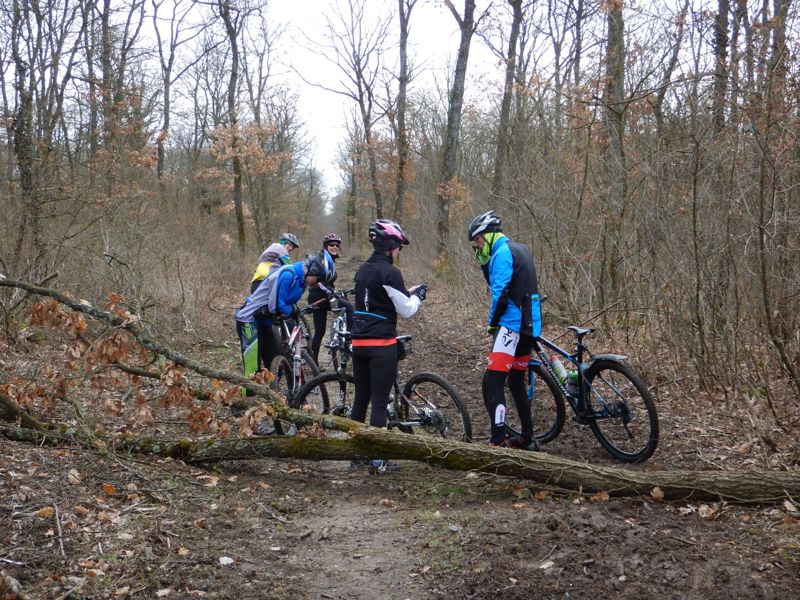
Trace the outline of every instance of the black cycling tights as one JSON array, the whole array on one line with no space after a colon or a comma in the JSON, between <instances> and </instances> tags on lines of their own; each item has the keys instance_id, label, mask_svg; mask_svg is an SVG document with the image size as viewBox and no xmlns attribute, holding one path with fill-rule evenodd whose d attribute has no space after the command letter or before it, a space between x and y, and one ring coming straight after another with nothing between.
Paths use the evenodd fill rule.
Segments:
<instances>
[{"instance_id":1,"label":"black cycling tights","mask_svg":"<svg viewBox=\"0 0 800 600\"><path fill-rule=\"evenodd\" d=\"M354 347L352 360L355 383L355 394L351 418L364 423L368 404L371 400L372 406L369 424L375 427L385 427L387 420L387 407L391 390L397 374L398 358L398 352L396 344L386 346L368 346Z\"/></svg>"},{"instance_id":2,"label":"black cycling tights","mask_svg":"<svg viewBox=\"0 0 800 600\"><path fill-rule=\"evenodd\" d=\"M486 370L484 374L482 386L485 405L490 415L491 429L491 439L492 443L498 443L504 439L506 434L504 424L495 424L494 419L497 408L500 404L505 405L504 387L507 379L509 388L519 416L521 432L528 442L532 441L533 426L530 402L527 396L524 379L525 371L519 370L513 370L507 374L501 371Z\"/></svg>"}]
</instances>

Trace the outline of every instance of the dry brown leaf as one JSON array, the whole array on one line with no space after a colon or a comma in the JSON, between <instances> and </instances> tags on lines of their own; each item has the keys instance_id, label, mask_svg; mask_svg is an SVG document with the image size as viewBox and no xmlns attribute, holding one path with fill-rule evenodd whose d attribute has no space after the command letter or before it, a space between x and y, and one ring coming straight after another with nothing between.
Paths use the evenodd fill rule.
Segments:
<instances>
[{"instance_id":1,"label":"dry brown leaf","mask_svg":"<svg viewBox=\"0 0 800 600\"><path fill-rule=\"evenodd\" d=\"M379 503L380 506L387 507L392 507L396 506L394 501L390 499L384 498Z\"/></svg>"},{"instance_id":2,"label":"dry brown leaf","mask_svg":"<svg viewBox=\"0 0 800 600\"><path fill-rule=\"evenodd\" d=\"M104 483L102 486L102 490L105 494L110 495L114 495L118 492L117 491L116 487L112 484L108 483Z\"/></svg>"},{"instance_id":3,"label":"dry brown leaf","mask_svg":"<svg viewBox=\"0 0 800 600\"><path fill-rule=\"evenodd\" d=\"M54 516L55 512L55 508L51 506L47 506L35 511L34 515L41 518L50 518Z\"/></svg>"},{"instance_id":4,"label":"dry brown leaf","mask_svg":"<svg viewBox=\"0 0 800 600\"><path fill-rule=\"evenodd\" d=\"M604 492L599 492L593 495L589 498L589 500L594 502L601 501L609 501L610 497L610 496L607 492L603 491Z\"/></svg>"},{"instance_id":5,"label":"dry brown leaf","mask_svg":"<svg viewBox=\"0 0 800 600\"><path fill-rule=\"evenodd\" d=\"M652 488L650 494L653 499L657 501L660 501L664 499L664 494L660 487L656 486L656 487Z\"/></svg>"},{"instance_id":6,"label":"dry brown leaf","mask_svg":"<svg viewBox=\"0 0 800 600\"><path fill-rule=\"evenodd\" d=\"M194 521L194 525L198 528L205 529L206 525L206 519L204 518L199 518L201 519L197 519Z\"/></svg>"}]
</instances>

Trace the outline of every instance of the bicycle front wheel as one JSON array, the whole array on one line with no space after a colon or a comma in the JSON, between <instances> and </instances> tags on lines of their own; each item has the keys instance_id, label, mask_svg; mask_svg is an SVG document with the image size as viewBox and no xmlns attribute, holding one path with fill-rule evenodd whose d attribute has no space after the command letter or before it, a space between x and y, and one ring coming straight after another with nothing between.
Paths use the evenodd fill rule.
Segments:
<instances>
[{"instance_id":1,"label":"bicycle front wheel","mask_svg":"<svg viewBox=\"0 0 800 600\"><path fill-rule=\"evenodd\" d=\"M621 461L631 463L644 461L652 455L657 447L659 436L659 424L655 403L647 387L639 376L627 365L618 361L601 359L591 364L585 376L588 387L588 398L590 409L590 427L600 443L612 456Z\"/></svg>"},{"instance_id":2,"label":"bicycle front wheel","mask_svg":"<svg viewBox=\"0 0 800 600\"><path fill-rule=\"evenodd\" d=\"M271 385L272 389L286 397L291 406L293 403L293 398L305 382L309 381L320 373L318 366L309 353L304 348L301 352L300 370L298 374L293 373L293 360L283 355L279 355L274 358L270 366L270 370L273 374L275 378Z\"/></svg>"},{"instance_id":3,"label":"bicycle front wheel","mask_svg":"<svg viewBox=\"0 0 800 600\"><path fill-rule=\"evenodd\" d=\"M460 395L449 381L435 373L420 373L411 377L404 387L400 401L400 420L404 423L398 427L403 431L416 431L445 438L469 442L472 438L472 429L470 416Z\"/></svg>"},{"instance_id":4,"label":"bicycle front wheel","mask_svg":"<svg viewBox=\"0 0 800 600\"><path fill-rule=\"evenodd\" d=\"M539 364L528 369L528 396L532 402L531 408L534 428L534 437L539 444L547 443L555 439L562 431L566 418L564 398L559 387L550 374L543 365Z\"/></svg>"},{"instance_id":5,"label":"bicycle front wheel","mask_svg":"<svg viewBox=\"0 0 800 600\"><path fill-rule=\"evenodd\" d=\"M330 412L339 416L349 416L349 412L353 402L355 386L352 374L342 374L335 372L325 372L306 382L295 395L292 401L292 407L314 413L325 414Z\"/></svg>"}]
</instances>

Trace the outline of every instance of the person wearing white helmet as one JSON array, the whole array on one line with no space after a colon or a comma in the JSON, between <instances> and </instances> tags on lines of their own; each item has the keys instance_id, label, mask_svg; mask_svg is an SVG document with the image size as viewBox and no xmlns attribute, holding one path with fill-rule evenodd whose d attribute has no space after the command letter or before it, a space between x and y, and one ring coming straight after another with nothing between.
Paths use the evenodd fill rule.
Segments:
<instances>
[{"instance_id":1,"label":"person wearing white helmet","mask_svg":"<svg viewBox=\"0 0 800 600\"><path fill-rule=\"evenodd\" d=\"M541 332L541 318L536 271L532 255L524 245L513 242L503 233L501 218L491 210L474 217L468 228L468 237L490 289L492 299L487 322L487 330L494 338L482 384L484 401L490 417L491 429L490 445L529 450L538 450L534 437L531 407L526 392L524 379L534 340ZM505 426L506 403L504 391L506 380L520 418L521 435L508 438Z\"/></svg>"}]
</instances>

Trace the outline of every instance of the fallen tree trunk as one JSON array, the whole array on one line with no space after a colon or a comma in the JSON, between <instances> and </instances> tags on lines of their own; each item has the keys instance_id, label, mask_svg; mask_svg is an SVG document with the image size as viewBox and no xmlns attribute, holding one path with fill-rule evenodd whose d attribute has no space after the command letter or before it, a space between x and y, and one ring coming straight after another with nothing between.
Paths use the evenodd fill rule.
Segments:
<instances>
[{"instance_id":1,"label":"fallen tree trunk","mask_svg":"<svg viewBox=\"0 0 800 600\"><path fill-rule=\"evenodd\" d=\"M621 468L594 466L543 453L531 453L452 441L428 436L403 434L367 427L363 424L328 415L317 415L291 409L270 389L239 376L215 370L196 362L153 340L141 326L90 306L78 303L54 291L29 284L0 278L0 286L18 287L33 293L51 297L75 310L131 332L144 347L202 375L241 386L260 396L273 401L270 405L278 418L295 423L299 427L312 426L311 433L288 437L279 436L247 438L179 439L159 439L130 436L115 438L89 436L75 429L48 427L36 421L7 398L0 398L0 417L12 421L21 420L23 427L0 426L0 434L8 439L42 445L70 443L92 448L109 448L116 451L170 457L194 464L204 464L222 461L274 457L320 460L340 460L374 458L417 460L451 469L487 472L532 480L541 484L590 493L606 492L613 496L647 495L672 500L723 500L745 503L768 503L800 496L800 472L762 470L742 472L705 471L648 471L635 467ZM332 430L347 433L336 437L321 430Z\"/></svg>"},{"instance_id":2,"label":"fallen tree trunk","mask_svg":"<svg viewBox=\"0 0 800 600\"><path fill-rule=\"evenodd\" d=\"M589 465L545 453L531 453L447 440L428 436L397 433L356 424L348 426L348 420L335 417L318 418L287 409L302 423L326 422L350 432L339 438L298 435L243 438L216 438L204 440L139 438L131 436L116 439L102 438L108 448L121 452L169 457L193 464L205 464L223 461L276 457L315 460L342 460L380 458L422 461L450 469L485 472L526 479L544 485L591 494L605 492L612 496L649 496L656 499L725 501L755 504L776 502L784 499L800 497L800 472L762 470L743 472L699 471L646 471ZM0 434L9 439L38 445L80 441L74 432L51 433L0 426ZM87 440L83 443L97 448L98 440Z\"/></svg>"}]
</instances>

